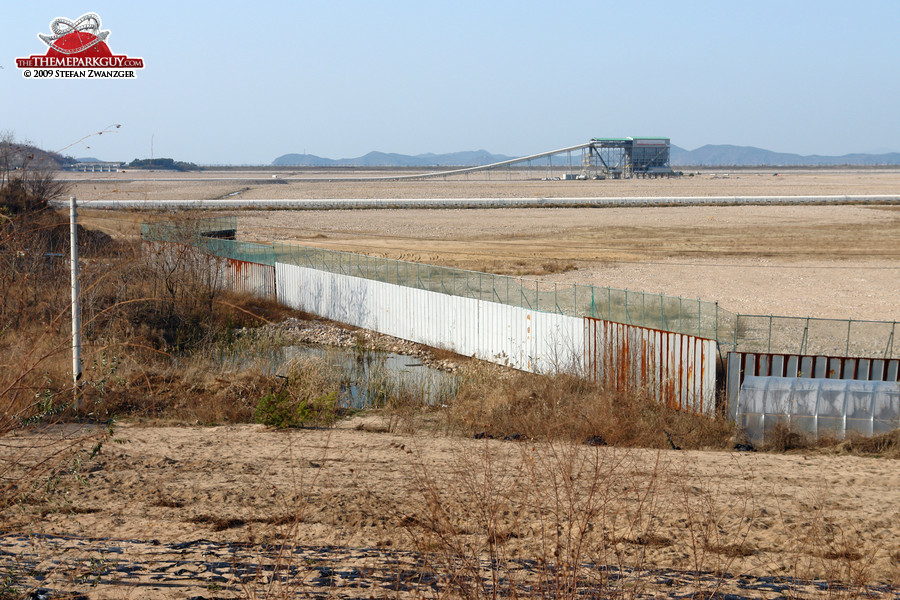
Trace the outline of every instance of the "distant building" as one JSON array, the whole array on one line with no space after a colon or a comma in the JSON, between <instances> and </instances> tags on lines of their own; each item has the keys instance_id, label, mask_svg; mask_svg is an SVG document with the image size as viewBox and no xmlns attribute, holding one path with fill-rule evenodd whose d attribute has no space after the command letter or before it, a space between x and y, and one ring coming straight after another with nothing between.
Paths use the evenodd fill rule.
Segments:
<instances>
[{"instance_id":1,"label":"distant building","mask_svg":"<svg viewBox=\"0 0 900 600\"><path fill-rule=\"evenodd\" d=\"M86 162L80 162L65 166L64 169L69 171L82 172L117 172L124 166L124 162L104 161L90 161Z\"/></svg>"},{"instance_id":2,"label":"distant building","mask_svg":"<svg viewBox=\"0 0 900 600\"><path fill-rule=\"evenodd\" d=\"M626 138L592 138L590 146L583 155L583 174L594 177L612 178L649 177L667 176L673 174L670 164L670 138L628 137Z\"/></svg>"}]
</instances>

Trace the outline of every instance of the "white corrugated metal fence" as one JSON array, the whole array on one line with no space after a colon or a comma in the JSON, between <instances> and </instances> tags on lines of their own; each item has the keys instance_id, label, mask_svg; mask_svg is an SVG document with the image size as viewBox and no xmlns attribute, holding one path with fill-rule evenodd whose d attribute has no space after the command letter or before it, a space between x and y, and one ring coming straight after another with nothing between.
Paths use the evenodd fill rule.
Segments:
<instances>
[{"instance_id":1,"label":"white corrugated metal fence","mask_svg":"<svg viewBox=\"0 0 900 600\"><path fill-rule=\"evenodd\" d=\"M276 262L276 285L279 300L289 306L337 321L423 344L532 372L583 371L584 326L581 318L529 310L497 303L450 295Z\"/></svg>"}]
</instances>

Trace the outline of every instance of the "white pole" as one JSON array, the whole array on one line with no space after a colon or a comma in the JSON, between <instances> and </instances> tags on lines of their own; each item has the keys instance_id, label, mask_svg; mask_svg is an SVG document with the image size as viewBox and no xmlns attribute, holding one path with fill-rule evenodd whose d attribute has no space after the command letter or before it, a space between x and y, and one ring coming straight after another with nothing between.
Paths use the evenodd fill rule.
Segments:
<instances>
[{"instance_id":1,"label":"white pole","mask_svg":"<svg viewBox=\"0 0 900 600\"><path fill-rule=\"evenodd\" d=\"M73 195L70 199L70 264L71 270L72 318L72 347L73 369L73 380L76 387L76 395L78 385L82 375L81 356L81 323L78 272L77 212L76 199Z\"/></svg>"}]
</instances>

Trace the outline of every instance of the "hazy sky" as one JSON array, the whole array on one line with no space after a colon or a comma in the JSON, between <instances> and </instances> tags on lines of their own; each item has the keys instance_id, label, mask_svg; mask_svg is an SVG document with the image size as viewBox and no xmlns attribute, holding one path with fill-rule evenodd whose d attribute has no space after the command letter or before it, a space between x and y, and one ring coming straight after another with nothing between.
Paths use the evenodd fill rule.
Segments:
<instances>
[{"instance_id":1,"label":"hazy sky","mask_svg":"<svg viewBox=\"0 0 900 600\"><path fill-rule=\"evenodd\" d=\"M900 3L896 1L660 1L496 2L396 0L392 2L293 1L261 2L120 2L15 2L6 6L0 50L0 127L53 151L116 122L123 126L113 134L92 137L64 152L115 161L149 157L152 138L155 155L206 164L266 164L285 152L305 152L331 158L354 157L373 150L411 154L482 149L509 155L522 155L580 143L597 136L665 136L688 150L709 143L747 145L803 154L900 151ZM112 53L144 58L146 66L136 80L25 80L14 59L47 52L37 33L47 33L54 17L76 18L87 12L99 13Z\"/></svg>"}]
</instances>

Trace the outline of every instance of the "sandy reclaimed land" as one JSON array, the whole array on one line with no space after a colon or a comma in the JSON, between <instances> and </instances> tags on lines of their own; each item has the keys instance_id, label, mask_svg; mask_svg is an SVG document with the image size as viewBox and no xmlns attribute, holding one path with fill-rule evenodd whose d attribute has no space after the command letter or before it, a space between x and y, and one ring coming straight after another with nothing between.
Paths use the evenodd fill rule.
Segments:
<instances>
[{"instance_id":1,"label":"sandy reclaimed land","mask_svg":"<svg viewBox=\"0 0 900 600\"><path fill-rule=\"evenodd\" d=\"M294 242L322 247L504 274L535 276L552 282L580 283L717 301L722 308L737 313L889 321L900 320L900 210L895 206L745 206L711 207L551 209L313 211L239 211L239 239ZM516 177L534 176L534 180L506 180L499 174L420 181L350 181L345 178L409 174L410 170L316 169L236 169L185 173L132 171L124 173L65 173L82 204L85 223L113 232L132 231L141 220L161 217L160 213L89 211L91 199L196 199L230 197L287 199L345 198L585 197L900 194L900 168L772 169L705 170L674 179L599 181L540 181L541 170L513 173Z\"/></svg>"},{"instance_id":2,"label":"sandy reclaimed land","mask_svg":"<svg viewBox=\"0 0 900 600\"><path fill-rule=\"evenodd\" d=\"M716 301L724 309L737 313L889 321L900 320L900 210L895 206L738 206L714 207L552 209L314 211L239 211L239 239L263 241L282 241L489 272L540 277L548 281L587 284ZM85 222L112 232L135 231L134 225L159 213L89 211L90 199L156 200L235 197L252 198L420 198L511 197L847 195L900 193L900 168L841 168L835 169L767 169L707 170L675 179L600 181L559 181L452 178L422 181L349 181L345 178L411 173L380 169L226 170L185 173L132 171L124 173L66 173L81 204Z\"/></svg>"},{"instance_id":3,"label":"sandy reclaimed land","mask_svg":"<svg viewBox=\"0 0 900 600\"><path fill-rule=\"evenodd\" d=\"M887 321L900 319L900 209L890 206L749 206L737 207L594 208L590 209L481 209L318 211L238 211L239 239L267 242L279 241L468 269L535 278L550 282L588 284L719 302L721 308L735 313ZM171 216L153 213L81 210L84 224L115 234L137 233L140 221Z\"/></svg>"},{"instance_id":4,"label":"sandy reclaimed land","mask_svg":"<svg viewBox=\"0 0 900 600\"><path fill-rule=\"evenodd\" d=\"M320 247L484 271L537 277L546 281L586 284L718 301L721 308L738 313L871 320L900 321L900 210L895 207L822 206L672 207L665 208L317 211L239 212L239 237L264 241L290 241Z\"/></svg>"},{"instance_id":5,"label":"sandy reclaimed land","mask_svg":"<svg viewBox=\"0 0 900 600\"><path fill-rule=\"evenodd\" d=\"M224 198L262 199L369 198L511 198L618 197L665 196L894 195L900 193L900 168L772 169L706 170L678 178L589 181L542 181L548 174L546 168L514 172L508 175L502 172L424 180L383 180L353 181L349 178L384 177L409 174L416 171L345 169L291 170L282 169L201 171L197 172L135 171L112 173L61 173L60 177L72 182L72 192L83 202L102 199L133 200L162 200L177 199L198 200ZM559 176L562 172L556 169L552 175Z\"/></svg>"},{"instance_id":6,"label":"sandy reclaimed land","mask_svg":"<svg viewBox=\"0 0 900 600\"><path fill-rule=\"evenodd\" d=\"M332 430L271 430L255 425L202 428L121 426L96 458L79 463L77 479L67 462L57 470L50 504L19 503L2 510L0 568L31 566L43 579L37 584L49 589L84 592L91 598L159 598L261 596L287 590L341 597L385 597L400 580L404 597L458 596L449 572L492 580L488 549L506 565L501 572L517 586L533 580L542 561L595 566L577 568L584 585L620 592L625 597L664 597L696 591L732 593L734 598L845 597L820 584L792 583L790 578L825 580L886 585L900 585L900 473L895 460L825 455L626 450L613 448L461 439L421 430L416 434L389 433L379 417L358 417ZM0 454L58 439L60 430L22 432L6 438ZM448 550L477 562L466 570L447 557ZM874 597L892 597L889 588L874 589ZM596 566L617 568L614 580Z\"/></svg>"}]
</instances>

